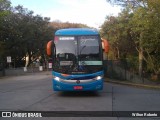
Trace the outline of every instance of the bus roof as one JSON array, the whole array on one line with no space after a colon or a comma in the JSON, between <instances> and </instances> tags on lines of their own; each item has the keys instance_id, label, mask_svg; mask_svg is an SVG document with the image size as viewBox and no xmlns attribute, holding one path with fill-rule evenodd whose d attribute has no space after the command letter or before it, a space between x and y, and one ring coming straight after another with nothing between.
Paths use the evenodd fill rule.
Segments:
<instances>
[{"instance_id":1,"label":"bus roof","mask_svg":"<svg viewBox=\"0 0 160 120\"><path fill-rule=\"evenodd\" d=\"M61 29L56 31L55 35L59 35L57 36L62 35L99 35L99 33L96 29L84 28L69 28L67 29Z\"/></svg>"}]
</instances>

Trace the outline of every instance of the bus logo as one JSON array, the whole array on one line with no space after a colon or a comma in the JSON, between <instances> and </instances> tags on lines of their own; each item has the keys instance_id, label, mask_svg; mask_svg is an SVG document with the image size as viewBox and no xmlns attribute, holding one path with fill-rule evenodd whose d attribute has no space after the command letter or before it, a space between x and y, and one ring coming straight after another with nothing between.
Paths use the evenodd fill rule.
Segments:
<instances>
[{"instance_id":1,"label":"bus logo","mask_svg":"<svg viewBox=\"0 0 160 120\"><path fill-rule=\"evenodd\" d=\"M79 84L80 84L80 80L77 80L76 83Z\"/></svg>"}]
</instances>

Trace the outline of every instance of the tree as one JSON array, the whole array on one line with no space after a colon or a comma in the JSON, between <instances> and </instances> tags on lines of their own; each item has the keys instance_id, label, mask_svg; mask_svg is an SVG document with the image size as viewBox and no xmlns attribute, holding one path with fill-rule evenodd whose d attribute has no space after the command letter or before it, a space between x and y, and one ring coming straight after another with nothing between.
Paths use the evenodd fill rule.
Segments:
<instances>
[{"instance_id":1,"label":"tree","mask_svg":"<svg viewBox=\"0 0 160 120\"><path fill-rule=\"evenodd\" d=\"M49 18L44 18L39 15L34 16L33 13L33 11L30 11L22 6L15 6L17 7L11 9L9 14L4 17L3 17L0 32L1 33L0 40L0 44L2 51L0 51L1 55L1 57L6 58L6 56L11 56L13 57L15 66L24 66L24 61L23 63L21 62L25 60L26 55L28 55L29 59L30 60L28 65L35 59L45 54L45 47L47 42L50 37L51 40L52 32L52 28L51 30L48 24L49 24Z\"/></svg>"},{"instance_id":2,"label":"tree","mask_svg":"<svg viewBox=\"0 0 160 120\"><path fill-rule=\"evenodd\" d=\"M135 47L138 52L139 56L139 74L141 77L143 69L144 70L149 71L153 73L154 74L160 74L160 65L158 61L160 60L159 54L160 44L160 24L160 7L159 9L160 1L158 0L113 0L106 0L111 2L114 4L118 4L123 6L124 8L124 10L129 10L129 14L132 15L131 19L127 23L130 27L129 31L130 37L134 42ZM144 61L146 62L146 66L143 65ZM115 35L120 34L116 32ZM125 25L125 23L121 23L124 25ZM118 15L117 19L119 17ZM127 28L123 29L126 30L126 29ZM120 33L121 35L123 34L121 33Z\"/></svg>"},{"instance_id":3,"label":"tree","mask_svg":"<svg viewBox=\"0 0 160 120\"><path fill-rule=\"evenodd\" d=\"M71 28L85 28L83 27L90 28L86 25L78 23L74 23L64 22L64 23L60 21L54 21L50 23L50 25L53 29L58 30L58 29Z\"/></svg>"},{"instance_id":4,"label":"tree","mask_svg":"<svg viewBox=\"0 0 160 120\"><path fill-rule=\"evenodd\" d=\"M149 0L107 0L105 1L109 2L113 5L119 5L125 8L129 6L131 9L136 9L138 7L146 7L146 2Z\"/></svg>"},{"instance_id":5,"label":"tree","mask_svg":"<svg viewBox=\"0 0 160 120\"><path fill-rule=\"evenodd\" d=\"M160 18L159 19L160 14L160 10L158 6L160 5L160 1L159 0L155 0L153 1L149 0L147 3L147 7L146 8L142 7L136 8L138 9L134 12L134 16L132 22L132 27L133 25L132 31L135 36L135 41L137 44L137 50L139 53L141 61L141 63L144 59L147 65L147 69L155 74L159 74L160 72L160 65L158 61L160 60L159 55L160 43L160 31L159 33L160 27L159 28L160 22L159 24Z\"/></svg>"},{"instance_id":6,"label":"tree","mask_svg":"<svg viewBox=\"0 0 160 120\"><path fill-rule=\"evenodd\" d=\"M129 25L129 21L131 20L132 16L132 14L129 14L128 10L124 10L118 17L114 17L112 16L108 17L104 24L102 25L101 34L104 38L108 39L111 45L112 50L114 57L114 59L117 59L126 58L128 54L134 53L135 51L133 42L132 38L130 34L131 28Z\"/></svg>"},{"instance_id":7,"label":"tree","mask_svg":"<svg viewBox=\"0 0 160 120\"><path fill-rule=\"evenodd\" d=\"M10 1L6 0L0 0L0 61L1 61L5 53L5 49L4 51L5 47L4 40L2 36L2 35L4 32L2 29L2 28L4 25L3 21L5 18L10 12L11 7L10 4L11 4Z\"/></svg>"},{"instance_id":8,"label":"tree","mask_svg":"<svg viewBox=\"0 0 160 120\"><path fill-rule=\"evenodd\" d=\"M17 6L14 11L20 20L19 26L18 26L20 30L19 33L21 34L21 38L20 38L19 42L23 42L24 46L23 50L25 54L25 55L22 56L28 57L29 60L27 64L25 65L29 66L30 64L31 63L41 56L45 56L45 47L47 42L50 37L51 40L52 33L52 29L48 26L50 18L44 17L44 18L39 15L33 16L33 12L23 8L22 6ZM41 57L43 58L45 57Z\"/></svg>"}]
</instances>

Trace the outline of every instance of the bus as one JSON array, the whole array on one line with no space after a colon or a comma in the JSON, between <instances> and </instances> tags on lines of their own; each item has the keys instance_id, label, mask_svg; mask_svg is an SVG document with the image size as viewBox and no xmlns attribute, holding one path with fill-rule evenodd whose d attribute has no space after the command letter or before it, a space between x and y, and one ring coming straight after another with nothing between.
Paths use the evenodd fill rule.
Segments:
<instances>
[{"instance_id":1,"label":"bus","mask_svg":"<svg viewBox=\"0 0 160 120\"><path fill-rule=\"evenodd\" d=\"M103 88L104 76L103 59L103 55L102 42L98 31L94 29L86 28L69 28L67 29L61 29L56 31L54 36L54 40L49 41L47 44L47 55L51 56L52 64L52 72L53 90L56 91L95 91L102 90Z\"/></svg>"}]
</instances>

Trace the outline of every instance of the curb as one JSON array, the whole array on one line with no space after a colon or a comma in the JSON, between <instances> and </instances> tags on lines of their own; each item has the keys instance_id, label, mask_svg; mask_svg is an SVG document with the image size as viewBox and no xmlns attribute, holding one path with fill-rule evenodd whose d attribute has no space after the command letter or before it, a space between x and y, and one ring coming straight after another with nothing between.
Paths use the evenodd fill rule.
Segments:
<instances>
[{"instance_id":1,"label":"curb","mask_svg":"<svg viewBox=\"0 0 160 120\"><path fill-rule=\"evenodd\" d=\"M141 87L151 89L156 89L160 90L160 84L159 86L157 85L150 85L142 84L132 83L119 81L113 80L106 80L105 78L105 82L108 82L118 84L127 85L137 87Z\"/></svg>"}]
</instances>

